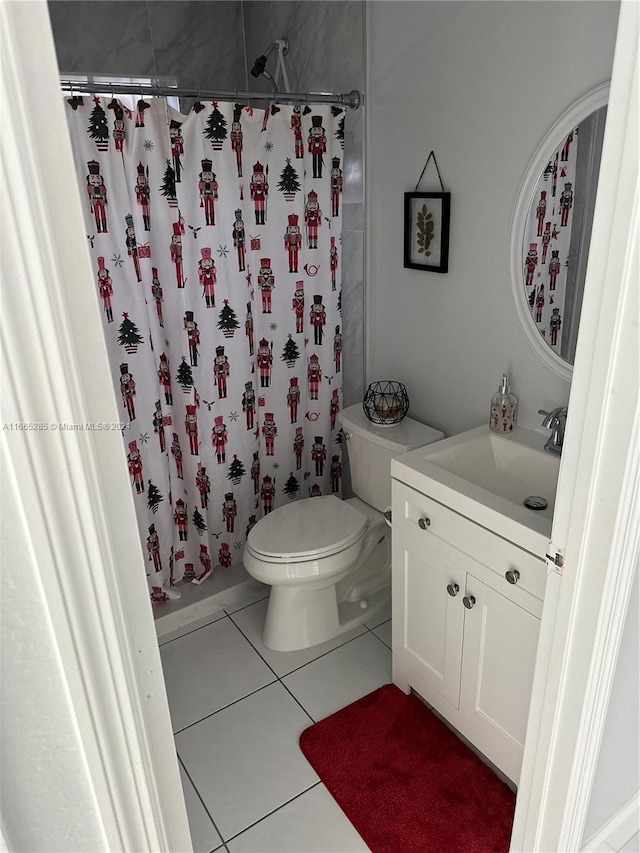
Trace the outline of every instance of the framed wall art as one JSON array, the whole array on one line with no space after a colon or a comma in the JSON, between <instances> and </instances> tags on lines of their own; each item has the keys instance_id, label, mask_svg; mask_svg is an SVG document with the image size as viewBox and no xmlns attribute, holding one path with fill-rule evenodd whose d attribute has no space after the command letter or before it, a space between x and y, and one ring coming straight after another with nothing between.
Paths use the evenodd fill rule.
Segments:
<instances>
[{"instance_id":1,"label":"framed wall art","mask_svg":"<svg viewBox=\"0 0 640 853\"><path fill-rule=\"evenodd\" d=\"M450 214L450 192L409 192L404 194L404 267L439 273L448 273Z\"/></svg>"}]
</instances>

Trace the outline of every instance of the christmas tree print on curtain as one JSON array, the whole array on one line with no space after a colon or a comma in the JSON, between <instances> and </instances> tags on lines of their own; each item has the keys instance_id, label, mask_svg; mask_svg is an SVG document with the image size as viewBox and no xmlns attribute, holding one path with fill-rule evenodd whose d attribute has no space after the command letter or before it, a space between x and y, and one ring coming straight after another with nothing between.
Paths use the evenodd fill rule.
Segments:
<instances>
[{"instance_id":1,"label":"christmas tree print on curtain","mask_svg":"<svg viewBox=\"0 0 640 853\"><path fill-rule=\"evenodd\" d=\"M339 141L341 149L344 149L345 131L345 120L344 115L339 121L335 133L335 138Z\"/></svg>"},{"instance_id":2,"label":"christmas tree print on curtain","mask_svg":"<svg viewBox=\"0 0 640 853\"><path fill-rule=\"evenodd\" d=\"M223 335L228 338L233 337L236 329L240 328L236 313L229 304L229 300L225 299L223 308L221 310L217 326L221 330Z\"/></svg>"},{"instance_id":3,"label":"christmas tree print on curtain","mask_svg":"<svg viewBox=\"0 0 640 853\"><path fill-rule=\"evenodd\" d=\"M287 158L285 167L282 171L278 185L278 189L283 193L285 200L292 202L297 192L300 192L301 188L297 173L291 164L290 158Z\"/></svg>"},{"instance_id":4,"label":"christmas tree print on curtain","mask_svg":"<svg viewBox=\"0 0 640 853\"><path fill-rule=\"evenodd\" d=\"M289 334L282 353L281 358L289 368L293 368L296 362L300 357L300 352L297 344L291 335Z\"/></svg>"},{"instance_id":5,"label":"christmas tree print on curtain","mask_svg":"<svg viewBox=\"0 0 640 853\"><path fill-rule=\"evenodd\" d=\"M246 474L246 470L243 464L235 454L233 460L229 468L228 477L236 486L241 482L242 477Z\"/></svg>"},{"instance_id":6,"label":"christmas tree print on curtain","mask_svg":"<svg viewBox=\"0 0 640 853\"><path fill-rule=\"evenodd\" d=\"M147 501L148 507L153 514L157 513L159 505L164 499L158 488L150 481L149 482L148 486Z\"/></svg>"},{"instance_id":7,"label":"christmas tree print on curtain","mask_svg":"<svg viewBox=\"0 0 640 853\"><path fill-rule=\"evenodd\" d=\"M216 102L212 103L213 108L206 123L206 128L204 132L205 137L210 140L214 150L220 150L227 136L227 122L224 116L220 111Z\"/></svg>"},{"instance_id":8,"label":"christmas tree print on curtain","mask_svg":"<svg viewBox=\"0 0 640 853\"><path fill-rule=\"evenodd\" d=\"M130 354L136 353L139 345L145 341L139 333L139 329L129 318L127 312L122 312L123 319L119 329L118 343L125 348L126 352Z\"/></svg>"},{"instance_id":9,"label":"christmas tree print on curtain","mask_svg":"<svg viewBox=\"0 0 640 853\"><path fill-rule=\"evenodd\" d=\"M193 513L192 521L197 533L200 535L203 535L207 528L207 526L203 516L196 507Z\"/></svg>"},{"instance_id":10,"label":"christmas tree print on curtain","mask_svg":"<svg viewBox=\"0 0 640 853\"><path fill-rule=\"evenodd\" d=\"M89 126L87 130L92 140L94 140L98 150L102 152L107 151L109 146L109 132L106 114L101 104L100 99L96 97L93 100L95 105L91 113L89 121Z\"/></svg>"},{"instance_id":11,"label":"christmas tree print on curtain","mask_svg":"<svg viewBox=\"0 0 640 853\"><path fill-rule=\"evenodd\" d=\"M341 218L338 193L343 111L324 106L296 109L283 105L266 111L218 101L181 116L160 99L117 99L65 100L95 274L88 285L97 289L118 405L126 423L125 452L151 597L158 607L188 582L201 582L240 561L248 532L263 516L289 501L341 492L338 410L341 405L339 358Z\"/></svg>"},{"instance_id":12,"label":"christmas tree print on curtain","mask_svg":"<svg viewBox=\"0 0 640 853\"><path fill-rule=\"evenodd\" d=\"M291 471L289 478L287 480L283 489L283 493L291 500L295 498L300 488L299 481Z\"/></svg>"},{"instance_id":13,"label":"christmas tree print on curtain","mask_svg":"<svg viewBox=\"0 0 640 853\"><path fill-rule=\"evenodd\" d=\"M163 180L160 190L161 194L167 199L170 208L175 208L178 206L176 191L176 183L175 172L171 164L170 160L167 159L165 165Z\"/></svg>"},{"instance_id":14,"label":"christmas tree print on curtain","mask_svg":"<svg viewBox=\"0 0 640 853\"><path fill-rule=\"evenodd\" d=\"M193 375L191 367L184 356L182 356L181 363L175 378L182 388L182 389L185 394L189 394L194 384Z\"/></svg>"}]
</instances>

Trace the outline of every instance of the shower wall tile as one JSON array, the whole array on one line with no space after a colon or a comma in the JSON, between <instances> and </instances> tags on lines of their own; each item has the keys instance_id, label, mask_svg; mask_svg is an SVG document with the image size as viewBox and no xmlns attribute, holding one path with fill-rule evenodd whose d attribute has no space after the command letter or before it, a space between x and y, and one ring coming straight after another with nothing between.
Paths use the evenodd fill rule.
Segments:
<instances>
[{"instance_id":1,"label":"shower wall tile","mask_svg":"<svg viewBox=\"0 0 640 853\"><path fill-rule=\"evenodd\" d=\"M363 78L363 46L362 3L358 0L277 0L248 0L244 5L247 34L247 49L251 59L263 52L270 42L282 37L289 39L289 53L287 57L287 67L292 90L335 91L357 87L353 80Z\"/></svg>"},{"instance_id":2,"label":"shower wall tile","mask_svg":"<svg viewBox=\"0 0 640 853\"><path fill-rule=\"evenodd\" d=\"M249 66L277 38L288 38L289 46L286 64L292 91L322 91L347 92L354 88L362 91L364 84L364 3L358 0L245 0L243 7L248 60ZM360 402L363 395L364 373L364 126L363 109L348 112L346 117L343 168L343 242L342 246L343 362L344 405ZM266 90L271 89L267 80L251 78L251 89ZM275 61L270 57L268 70L275 71Z\"/></svg>"},{"instance_id":3,"label":"shower wall tile","mask_svg":"<svg viewBox=\"0 0 640 853\"><path fill-rule=\"evenodd\" d=\"M274 4L269 0L243 0L242 4L246 51L246 71L247 89L254 91L273 91L270 82L263 77L256 78L250 75L250 70L258 56L264 54L269 45L282 36L282 33L274 31L272 16L272 8ZM273 56L269 59L268 70L271 72L276 71ZM288 56L285 61L289 73L291 63Z\"/></svg>"},{"instance_id":4,"label":"shower wall tile","mask_svg":"<svg viewBox=\"0 0 640 853\"><path fill-rule=\"evenodd\" d=\"M364 116L363 107L356 110L349 110L346 117L345 126L345 136L343 174L343 203L356 203L363 207L364 203ZM354 88L362 89L361 85Z\"/></svg>"},{"instance_id":5,"label":"shower wall tile","mask_svg":"<svg viewBox=\"0 0 640 853\"><path fill-rule=\"evenodd\" d=\"M152 40L157 71L160 76L177 76L180 86L227 90L245 88L245 63L241 0L152 0L148 3Z\"/></svg>"},{"instance_id":6,"label":"shower wall tile","mask_svg":"<svg viewBox=\"0 0 640 853\"><path fill-rule=\"evenodd\" d=\"M343 406L347 406L362 402L364 395L364 368L361 343L364 336L364 319L362 309L363 288L359 287L352 290L352 297L354 301L359 297L359 312L344 314L342 332L346 343L343 347L345 368L343 380ZM349 369L346 368L347 358L349 358L351 363Z\"/></svg>"},{"instance_id":7,"label":"shower wall tile","mask_svg":"<svg viewBox=\"0 0 640 853\"><path fill-rule=\"evenodd\" d=\"M349 300L355 291L360 285L363 279L363 261L364 249L363 232L360 230L345 230L343 222L342 249L342 259L343 269L348 268L352 274L346 277L343 275L342 279L343 301L345 297ZM351 309L347 304L347 313ZM356 205L352 205L349 207L356 207ZM343 303L343 314L345 309Z\"/></svg>"},{"instance_id":8,"label":"shower wall tile","mask_svg":"<svg viewBox=\"0 0 640 853\"><path fill-rule=\"evenodd\" d=\"M364 215L363 204L360 202L343 202L342 209L343 231L351 231L364 232Z\"/></svg>"},{"instance_id":9,"label":"shower wall tile","mask_svg":"<svg viewBox=\"0 0 640 853\"><path fill-rule=\"evenodd\" d=\"M59 66L61 72L114 74L119 75L152 75L154 68L154 62L146 0L133 0L129 3L116 0L50 0L48 6Z\"/></svg>"},{"instance_id":10,"label":"shower wall tile","mask_svg":"<svg viewBox=\"0 0 640 853\"><path fill-rule=\"evenodd\" d=\"M140 76L160 75L176 78L180 86L225 89L245 88L246 83L242 9L242 0L134 0L50 0L49 8L59 65L62 71Z\"/></svg>"},{"instance_id":11,"label":"shower wall tile","mask_svg":"<svg viewBox=\"0 0 640 853\"><path fill-rule=\"evenodd\" d=\"M67 72L176 77L182 87L272 90L266 78L254 78L248 73L254 61L275 40L284 36L291 46L286 61L292 91L349 91L354 88L362 91L364 84L364 25L365 3L360 0L148 0L50 0L49 9L60 69ZM364 181L364 109L346 113L343 167L343 254L342 261L343 309L343 376L345 405L362 400L364 377ZM275 71L274 59L270 57L269 70Z\"/></svg>"},{"instance_id":12,"label":"shower wall tile","mask_svg":"<svg viewBox=\"0 0 640 853\"><path fill-rule=\"evenodd\" d=\"M343 274L342 279L342 310L343 362L344 366L343 383L343 395L344 407L363 400L364 372L364 236L362 231L353 231L343 230L342 247Z\"/></svg>"}]
</instances>

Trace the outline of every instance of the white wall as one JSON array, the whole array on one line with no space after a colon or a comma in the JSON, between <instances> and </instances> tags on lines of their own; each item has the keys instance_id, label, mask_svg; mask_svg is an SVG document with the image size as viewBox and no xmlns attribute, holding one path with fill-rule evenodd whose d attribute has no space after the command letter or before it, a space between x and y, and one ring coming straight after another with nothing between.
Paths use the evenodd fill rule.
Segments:
<instances>
[{"instance_id":1,"label":"white wall","mask_svg":"<svg viewBox=\"0 0 640 853\"><path fill-rule=\"evenodd\" d=\"M368 5L367 148L367 310L368 382L386 377L401 380L408 386L412 415L452 435L488 420L489 402L505 369L512 375L512 389L519 398L519 424L537 427L541 422L536 410L568 402L569 384L550 372L535 355L519 329L509 290L507 256L510 222L517 189L535 149L552 124L578 96L610 77L619 6L618 2L416 2L380 0ZM403 269L403 192L413 191L430 149L435 151L445 188L453 194L449 273L445 275ZM419 188L438 191L437 175L431 166Z\"/></svg>"},{"instance_id":2,"label":"white wall","mask_svg":"<svg viewBox=\"0 0 640 853\"><path fill-rule=\"evenodd\" d=\"M46 4L0 0L0 100L4 121L0 144L0 170L2 227L0 340L2 487L0 491L1 538L0 699L0 809L1 843L12 851L82 853L105 851L190 851L191 844L168 706L120 430L56 429L58 423L118 422L115 394L109 388L109 369L95 288L86 288L91 269ZM47 113L47 131L42 134L39 120Z\"/></svg>"},{"instance_id":3,"label":"white wall","mask_svg":"<svg viewBox=\"0 0 640 853\"><path fill-rule=\"evenodd\" d=\"M640 716L640 687L639 682L640 664L639 579L637 571L624 628L605 726L584 831L585 842L633 798L640 790L640 733L637 726Z\"/></svg>"},{"instance_id":4,"label":"white wall","mask_svg":"<svg viewBox=\"0 0 640 853\"><path fill-rule=\"evenodd\" d=\"M101 827L101 820L86 762L86 756L50 615L51 604L41 583L42 571L30 542L29 523L18 484L10 473L9 458L3 458L2 521L2 551L5 562L2 573L2 615L0 621L0 641L3 653L0 699L2 710L0 776L3 802L2 811L3 833L10 850L73 853L108 851L109 845Z\"/></svg>"}]
</instances>

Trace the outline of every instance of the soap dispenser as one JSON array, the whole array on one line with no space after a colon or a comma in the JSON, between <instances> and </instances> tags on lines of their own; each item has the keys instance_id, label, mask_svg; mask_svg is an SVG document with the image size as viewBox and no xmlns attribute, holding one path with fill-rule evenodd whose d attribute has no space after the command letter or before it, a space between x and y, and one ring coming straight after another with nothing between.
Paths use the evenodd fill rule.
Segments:
<instances>
[{"instance_id":1,"label":"soap dispenser","mask_svg":"<svg viewBox=\"0 0 640 853\"><path fill-rule=\"evenodd\" d=\"M512 431L515 425L517 401L516 397L510 393L510 389L508 383L508 373L503 373L499 390L492 398L491 404L490 425L491 430L497 432L504 433Z\"/></svg>"}]
</instances>

